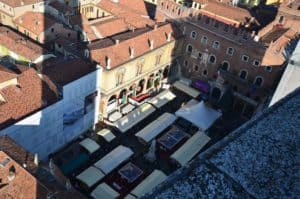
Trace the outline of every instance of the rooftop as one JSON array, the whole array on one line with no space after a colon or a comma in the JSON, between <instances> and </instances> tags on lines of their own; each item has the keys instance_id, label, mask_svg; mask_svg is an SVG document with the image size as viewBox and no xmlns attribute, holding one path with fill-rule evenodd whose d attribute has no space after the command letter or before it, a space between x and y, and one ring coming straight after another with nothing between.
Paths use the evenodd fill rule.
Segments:
<instances>
[{"instance_id":1,"label":"rooftop","mask_svg":"<svg viewBox=\"0 0 300 199\"><path fill-rule=\"evenodd\" d=\"M19 7L23 6L37 3L42 2L42 0L2 0L0 1L12 7Z\"/></svg>"},{"instance_id":2,"label":"rooftop","mask_svg":"<svg viewBox=\"0 0 300 199\"><path fill-rule=\"evenodd\" d=\"M35 34L38 35L42 33L56 23L56 20L51 17L51 16L44 13L34 12L27 12L22 15L16 18L14 21L16 24L16 25L21 26L25 28Z\"/></svg>"},{"instance_id":3,"label":"rooftop","mask_svg":"<svg viewBox=\"0 0 300 199\"><path fill-rule=\"evenodd\" d=\"M28 115L45 107L50 104L54 103L57 99L56 91L56 87L49 82L47 83L40 78L34 69L28 68L27 70L21 71L21 73L16 75L16 82L1 88L0 93L4 100L0 105L0 129L4 128L20 120ZM1 74L3 70L2 69L0 72Z\"/></svg>"},{"instance_id":4,"label":"rooftop","mask_svg":"<svg viewBox=\"0 0 300 199\"><path fill-rule=\"evenodd\" d=\"M115 67L130 60L130 49L134 49L134 57L140 56L152 50L151 45L151 41L153 41L153 49L158 48L167 43L175 40L175 38L179 38L180 34L177 28L171 24L167 23L156 28L150 30L146 32L142 32L134 37L124 40L120 40L118 44L113 45L113 40L107 41L107 45L96 44L91 46L91 57L102 66L106 67L107 69ZM110 59L110 65L108 68L106 63L108 58ZM170 33L170 40L166 39Z\"/></svg>"},{"instance_id":5,"label":"rooftop","mask_svg":"<svg viewBox=\"0 0 300 199\"><path fill-rule=\"evenodd\" d=\"M52 59L48 60L41 64L37 66L38 71L39 71L44 75L45 75L50 79L57 84L61 86L65 85L86 75L91 72L95 71L96 70L96 66L94 64L90 64L78 58L72 58L66 59L62 58L60 59Z\"/></svg>"},{"instance_id":6,"label":"rooftop","mask_svg":"<svg viewBox=\"0 0 300 199\"><path fill-rule=\"evenodd\" d=\"M169 178L168 182L156 190L149 198L157 197L155 198L181 198L203 196L211 197L222 196L229 198L235 197L240 198L265 198L276 197L280 198L284 197L293 198L297 197L298 193L299 172L297 166L299 163L299 149L298 145L299 139L299 125L300 91L299 89L294 92L267 110L256 116L236 130L201 154L198 159L190 164L188 168L182 169Z\"/></svg>"},{"instance_id":7,"label":"rooftop","mask_svg":"<svg viewBox=\"0 0 300 199\"><path fill-rule=\"evenodd\" d=\"M46 49L42 48L39 44L35 43L29 39L16 32L8 27L0 26L0 45L4 46L13 52L23 57L32 61L33 61L42 55L48 53Z\"/></svg>"}]
</instances>

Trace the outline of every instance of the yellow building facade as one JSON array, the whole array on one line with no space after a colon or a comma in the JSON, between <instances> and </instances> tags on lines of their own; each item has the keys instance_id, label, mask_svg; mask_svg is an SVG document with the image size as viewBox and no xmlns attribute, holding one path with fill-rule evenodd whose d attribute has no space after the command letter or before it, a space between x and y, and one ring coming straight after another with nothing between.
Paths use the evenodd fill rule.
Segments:
<instances>
[{"instance_id":1,"label":"yellow building facade","mask_svg":"<svg viewBox=\"0 0 300 199\"><path fill-rule=\"evenodd\" d=\"M170 72L171 67L175 62L177 53L177 49L175 49L175 42L179 41L172 41L158 48L154 49L143 55L135 58L128 62L121 65L110 70L104 69L102 73L101 92L100 112L105 119L110 112L127 103L130 97L139 96L143 94L150 93L157 91L161 88L162 82L166 82Z\"/></svg>"}]
</instances>

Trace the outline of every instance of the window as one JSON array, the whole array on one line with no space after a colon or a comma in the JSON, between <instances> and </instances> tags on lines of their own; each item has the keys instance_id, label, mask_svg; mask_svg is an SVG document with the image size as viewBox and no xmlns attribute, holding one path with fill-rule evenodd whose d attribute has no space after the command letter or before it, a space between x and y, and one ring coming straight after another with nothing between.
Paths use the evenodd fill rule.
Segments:
<instances>
[{"instance_id":1,"label":"window","mask_svg":"<svg viewBox=\"0 0 300 199\"><path fill-rule=\"evenodd\" d=\"M244 62L248 62L249 58L249 56L243 55L242 58L243 63Z\"/></svg>"},{"instance_id":2,"label":"window","mask_svg":"<svg viewBox=\"0 0 300 199\"><path fill-rule=\"evenodd\" d=\"M198 65L194 65L194 71L197 72L199 71L199 69Z\"/></svg>"},{"instance_id":3,"label":"window","mask_svg":"<svg viewBox=\"0 0 300 199\"><path fill-rule=\"evenodd\" d=\"M263 82L263 78L259 76L255 78L254 85L256 86L260 86L258 87L262 86Z\"/></svg>"},{"instance_id":4,"label":"window","mask_svg":"<svg viewBox=\"0 0 300 199\"><path fill-rule=\"evenodd\" d=\"M35 5L32 5L32 9L35 9Z\"/></svg>"},{"instance_id":5,"label":"window","mask_svg":"<svg viewBox=\"0 0 300 199\"><path fill-rule=\"evenodd\" d=\"M208 38L205 36L204 35L201 39L201 43L206 45L208 41Z\"/></svg>"},{"instance_id":6,"label":"window","mask_svg":"<svg viewBox=\"0 0 300 199\"><path fill-rule=\"evenodd\" d=\"M228 47L226 53L227 54L232 56L234 52L234 48L230 47Z\"/></svg>"},{"instance_id":7,"label":"window","mask_svg":"<svg viewBox=\"0 0 300 199\"><path fill-rule=\"evenodd\" d=\"M119 70L121 71L118 71L117 75L116 86L118 86L122 84L124 80L124 70Z\"/></svg>"},{"instance_id":8,"label":"window","mask_svg":"<svg viewBox=\"0 0 300 199\"><path fill-rule=\"evenodd\" d=\"M204 76L207 76L208 73L206 69L205 68L202 72L203 77Z\"/></svg>"},{"instance_id":9,"label":"window","mask_svg":"<svg viewBox=\"0 0 300 199\"><path fill-rule=\"evenodd\" d=\"M214 55L210 55L209 59L209 63L213 64L216 63L216 57Z\"/></svg>"},{"instance_id":10,"label":"window","mask_svg":"<svg viewBox=\"0 0 300 199\"><path fill-rule=\"evenodd\" d=\"M242 79L246 79L247 77L247 71L245 70L241 70L240 73L239 77Z\"/></svg>"},{"instance_id":11,"label":"window","mask_svg":"<svg viewBox=\"0 0 300 199\"><path fill-rule=\"evenodd\" d=\"M256 60L254 60L253 63L254 66L259 66L260 65L260 61Z\"/></svg>"},{"instance_id":12,"label":"window","mask_svg":"<svg viewBox=\"0 0 300 199\"><path fill-rule=\"evenodd\" d=\"M186 66L188 66L188 61L186 59L184 62L185 67Z\"/></svg>"},{"instance_id":13,"label":"window","mask_svg":"<svg viewBox=\"0 0 300 199\"><path fill-rule=\"evenodd\" d=\"M54 32L54 28L51 28L51 32Z\"/></svg>"},{"instance_id":14,"label":"window","mask_svg":"<svg viewBox=\"0 0 300 199\"><path fill-rule=\"evenodd\" d=\"M212 47L215 49L219 49L220 45L221 44L217 41L214 41Z\"/></svg>"},{"instance_id":15,"label":"window","mask_svg":"<svg viewBox=\"0 0 300 199\"><path fill-rule=\"evenodd\" d=\"M215 21L214 27L217 28L219 27L219 22L217 21Z\"/></svg>"},{"instance_id":16,"label":"window","mask_svg":"<svg viewBox=\"0 0 300 199\"><path fill-rule=\"evenodd\" d=\"M236 28L234 28L233 33L234 35L238 35L238 31L240 31Z\"/></svg>"},{"instance_id":17,"label":"window","mask_svg":"<svg viewBox=\"0 0 300 199\"><path fill-rule=\"evenodd\" d=\"M272 67L270 66L266 66L265 69L266 71L271 72L272 71Z\"/></svg>"},{"instance_id":18,"label":"window","mask_svg":"<svg viewBox=\"0 0 300 199\"><path fill-rule=\"evenodd\" d=\"M210 23L210 18L208 17L206 17L205 23L208 24Z\"/></svg>"},{"instance_id":19,"label":"window","mask_svg":"<svg viewBox=\"0 0 300 199\"><path fill-rule=\"evenodd\" d=\"M229 71L230 65L228 61L223 61L222 66L221 64L221 69L225 71Z\"/></svg>"},{"instance_id":20,"label":"window","mask_svg":"<svg viewBox=\"0 0 300 199\"><path fill-rule=\"evenodd\" d=\"M193 49L193 48L189 43L186 48L186 52L190 54L192 53Z\"/></svg>"},{"instance_id":21,"label":"window","mask_svg":"<svg viewBox=\"0 0 300 199\"><path fill-rule=\"evenodd\" d=\"M143 64L144 66L144 61L139 61L137 64L137 71L136 76L140 75L141 73L142 75Z\"/></svg>"},{"instance_id":22,"label":"window","mask_svg":"<svg viewBox=\"0 0 300 199\"><path fill-rule=\"evenodd\" d=\"M191 38L194 39L196 38L196 32L194 31L192 31L190 35Z\"/></svg>"},{"instance_id":23,"label":"window","mask_svg":"<svg viewBox=\"0 0 300 199\"><path fill-rule=\"evenodd\" d=\"M284 16L280 16L279 21L279 23L282 23L284 19Z\"/></svg>"},{"instance_id":24,"label":"window","mask_svg":"<svg viewBox=\"0 0 300 199\"><path fill-rule=\"evenodd\" d=\"M201 61L202 57L202 53L200 51L198 54L198 57Z\"/></svg>"},{"instance_id":25,"label":"window","mask_svg":"<svg viewBox=\"0 0 300 199\"><path fill-rule=\"evenodd\" d=\"M158 54L156 57L155 65L159 65L161 60L162 54Z\"/></svg>"},{"instance_id":26,"label":"window","mask_svg":"<svg viewBox=\"0 0 300 199\"><path fill-rule=\"evenodd\" d=\"M247 33L244 33L243 35L243 39L246 40L248 39L248 37Z\"/></svg>"},{"instance_id":27,"label":"window","mask_svg":"<svg viewBox=\"0 0 300 199\"><path fill-rule=\"evenodd\" d=\"M225 23L224 30L226 32L230 31L229 30L229 26L226 24Z\"/></svg>"},{"instance_id":28,"label":"window","mask_svg":"<svg viewBox=\"0 0 300 199\"><path fill-rule=\"evenodd\" d=\"M202 16L202 14L198 14L197 19L200 20L201 20Z\"/></svg>"}]
</instances>

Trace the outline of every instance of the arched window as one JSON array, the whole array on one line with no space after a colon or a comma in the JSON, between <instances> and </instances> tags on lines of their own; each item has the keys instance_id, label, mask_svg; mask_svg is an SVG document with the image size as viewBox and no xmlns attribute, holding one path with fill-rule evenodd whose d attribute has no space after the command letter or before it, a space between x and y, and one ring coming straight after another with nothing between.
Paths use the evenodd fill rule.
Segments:
<instances>
[{"instance_id":1,"label":"arched window","mask_svg":"<svg viewBox=\"0 0 300 199\"><path fill-rule=\"evenodd\" d=\"M207 69L204 69L202 72L203 77L204 76L207 76L208 72Z\"/></svg>"},{"instance_id":2,"label":"arched window","mask_svg":"<svg viewBox=\"0 0 300 199\"><path fill-rule=\"evenodd\" d=\"M192 53L193 49L192 45L188 44L186 48L186 52L190 54Z\"/></svg>"},{"instance_id":3,"label":"arched window","mask_svg":"<svg viewBox=\"0 0 300 199\"><path fill-rule=\"evenodd\" d=\"M121 70L120 68L116 75L116 86L118 86L122 84L124 82L125 70L123 67Z\"/></svg>"},{"instance_id":4,"label":"arched window","mask_svg":"<svg viewBox=\"0 0 300 199\"><path fill-rule=\"evenodd\" d=\"M194 71L197 72L199 71L199 66L198 65L194 65Z\"/></svg>"},{"instance_id":5,"label":"arched window","mask_svg":"<svg viewBox=\"0 0 300 199\"><path fill-rule=\"evenodd\" d=\"M219 49L220 45L221 44L217 41L214 41L212 47L215 49Z\"/></svg>"},{"instance_id":6,"label":"arched window","mask_svg":"<svg viewBox=\"0 0 300 199\"><path fill-rule=\"evenodd\" d=\"M208 38L205 36L204 35L201 39L201 43L206 45L208 41Z\"/></svg>"},{"instance_id":7,"label":"arched window","mask_svg":"<svg viewBox=\"0 0 300 199\"><path fill-rule=\"evenodd\" d=\"M242 79L246 79L247 77L247 71L245 70L241 70L240 73L239 77Z\"/></svg>"},{"instance_id":8,"label":"arched window","mask_svg":"<svg viewBox=\"0 0 300 199\"><path fill-rule=\"evenodd\" d=\"M194 31L192 31L190 35L190 36L192 39L196 39L196 37L197 33Z\"/></svg>"},{"instance_id":9,"label":"arched window","mask_svg":"<svg viewBox=\"0 0 300 199\"><path fill-rule=\"evenodd\" d=\"M221 64L221 69L225 71L229 71L230 65L228 61L223 61L222 66Z\"/></svg>"},{"instance_id":10,"label":"arched window","mask_svg":"<svg viewBox=\"0 0 300 199\"><path fill-rule=\"evenodd\" d=\"M215 55L210 55L209 59L209 63L213 64L216 63L216 59Z\"/></svg>"},{"instance_id":11,"label":"arched window","mask_svg":"<svg viewBox=\"0 0 300 199\"><path fill-rule=\"evenodd\" d=\"M259 76L255 78L254 85L256 86L260 86L258 87L262 86L263 82L263 78Z\"/></svg>"},{"instance_id":12,"label":"arched window","mask_svg":"<svg viewBox=\"0 0 300 199\"><path fill-rule=\"evenodd\" d=\"M228 47L226 53L227 54L232 56L234 52L234 48L230 47Z\"/></svg>"}]
</instances>

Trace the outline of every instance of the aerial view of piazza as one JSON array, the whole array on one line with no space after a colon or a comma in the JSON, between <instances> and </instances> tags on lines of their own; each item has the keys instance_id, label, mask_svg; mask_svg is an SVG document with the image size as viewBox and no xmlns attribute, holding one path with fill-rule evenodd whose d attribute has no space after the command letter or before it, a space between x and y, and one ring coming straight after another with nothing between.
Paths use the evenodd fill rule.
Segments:
<instances>
[{"instance_id":1,"label":"aerial view of piazza","mask_svg":"<svg viewBox=\"0 0 300 199\"><path fill-rule=\"evenodd\" d=\"M300 197L300 0L0 0L0 199L211 199L296 199Z\"/></svg>"}]
</instances>

